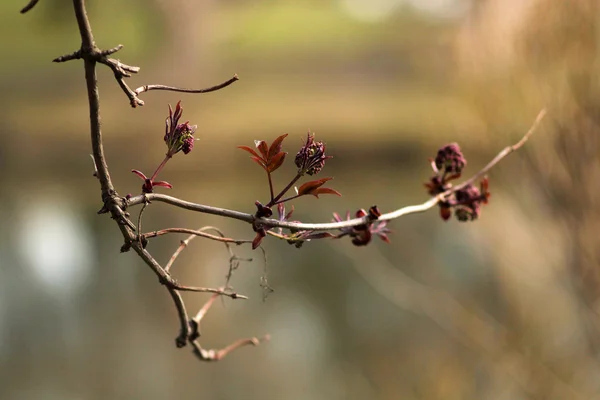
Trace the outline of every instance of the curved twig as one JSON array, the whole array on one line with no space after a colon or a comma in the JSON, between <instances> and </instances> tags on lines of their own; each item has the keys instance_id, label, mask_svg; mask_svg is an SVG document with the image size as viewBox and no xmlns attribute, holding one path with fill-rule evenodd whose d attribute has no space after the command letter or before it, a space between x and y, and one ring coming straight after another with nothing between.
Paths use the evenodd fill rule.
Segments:
<instances>
[{"instance_id":1,"label":"curved twig","mask_svg":"<svg viewBox=\"0 0 600 400\"><path fill-rule=\"evenodd\" d=\"M37 4L39 0L30 0L28 4L24 7L21 9L20 13L24 14L34 8Z\"/></svg>"},{"instance_id":2,"label":"curved twig","mask_svg":"<svg viewBox=\"0 0 600 400\"><path fill-rule=\"evenodd\" d=\"M216 91L224 88L239 80L239 78L236 73L232 78L222 83L208 88L200 89L190 89L180 88L164 85L154 84L156 85L146 85L139 87L134 91L136 95L149 91L154 90L161 90L177 92L190 93L198 94L202 93L206 93Z\"/></svg>"}]
</instances>

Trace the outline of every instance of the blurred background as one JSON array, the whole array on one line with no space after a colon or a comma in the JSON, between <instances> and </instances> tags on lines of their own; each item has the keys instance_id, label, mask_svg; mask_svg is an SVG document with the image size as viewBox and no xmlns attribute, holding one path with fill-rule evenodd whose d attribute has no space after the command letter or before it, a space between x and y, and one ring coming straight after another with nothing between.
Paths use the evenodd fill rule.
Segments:
<instances>
[{"instance_id":1,"label":"blurred background","mask_svg":"<svg viewBox=\"0 0 600 400\"><path fill-rule=\"evenodd\" d=\"M105 150L118 193L139 193L141 181L129 171L133 168L151 173L164 156L163 129L168 105L183 100L185 120L197 125L199 141L191 155L175 157L159 177L175 185L167 194L201 203L253 213L255 200L267 201L268 187L262 171L236 146L289 133L283 148L294 156L310 128L333 156L321 174L335 177L332 186L344 195L294 201L298 220L329 221L332 213L378 205L383 212L427 200L423 184L431 174L428 161L444 143L459 142L468 160L465 176L476 172L502 148L519 140L544 105L549 116L525 148L506 159L490 173L492 199L476 223L441 222L436 210L395 220L390 245L377 241L362 249L344 241L313 241L299 249L270 237L266 241L268 282L275 291L263 302L264 263L261 253L237 247L239 257L253 257L234 273L233 287L251 299L218 301L203 321L201 343L207 348L220 348L239 338L271 334L271 341L258 347L244 347L216 364L198 362L189 349L174 347L179 322L167 292L134 252L119 254L122 238L113 220L95 213L101 207L99 185L92 175L87 102L81 62L53 64L51 59L77 49L80 41L70 1L44 0L26 16L18 13L26 0L0 2L0 113L3 122L0 137L0 399L595 399L600 398L600 289L599 250L600 14L597 0L186 0L89 1L89 12L97 43L102 49L124 44L117 56L125 63L142 67L139 75L127 80L131 87L157 83L189 87L209 87L239 73L240 81L221 91L202 95L150 92L141 95L147 105L133 110L106 67L98 67ZM174 264L173 275L184 284L219 287L225 282L229 256L220 244L196 239ZM192 213L155 203L144 212L144 230L217 225L233 238L253 238L248 225ZM148 247L160 263L166 263L185 234L152 239ZM191 314L208 298L205 294L183 294ZM295 173L291 161L274 175L279 188Z\"/></svg>"}]
</instances>

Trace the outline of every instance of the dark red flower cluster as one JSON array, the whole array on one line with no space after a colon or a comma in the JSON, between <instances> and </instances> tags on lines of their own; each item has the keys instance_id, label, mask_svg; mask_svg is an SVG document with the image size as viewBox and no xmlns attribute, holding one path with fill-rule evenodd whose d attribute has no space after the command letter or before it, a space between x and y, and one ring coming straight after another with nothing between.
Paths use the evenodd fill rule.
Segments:
<instances>
[{"instance_id":1,"label":"dark red flower cluster","mask_svg":"<svg viewBox=\"0 0 600 400\"><path fill-rule=\"evenodd\" d=\"M174 112L169 104L169 115L165 121L165 131L164 140L168 148L167 155L171 157L180 151L186 154L190 153L193 148L195 139L193 135L197 129L197 125L190 125L188 121L180 124L179 121L183 112L183 108L181 105L181 101L179 101L176 106L176 107Z\"/></svg>"},{"instance_id":2,"label":"dark red flower cluster","mask_svg":"<svg viewBox=\"0 0 600 400\"><path fill-rule=\"evenodd\" d=\"M361 209L355 212L355 218L362 218L367 217L368 222L359 226L344 228L340 228L341 233L335 237L340 238L346 236L350 236L352 239L352 243L356 246L364 246L370 243L370 242L374 234L386 243L390 242L388 235L392 231L387 226L387 221L378 222L377 219L382 215L377 207L378 206L373 206L367 211ZM333 222L339 222L346 221L351 219L349 210L343 220L338 213L334 213Z\"/></svg>"},{"instance_id":3,"label":"dark red flower cluster","mask_svg":"<svg viewBox=\"0 0 600 400\"><path fill-rule=\"evenodd\" d=\"M320 141L314 141L314 135L309 132L307 135L307 139L304 145L297 154L295 158L295 164L298 168L298 173L302 175L307 174L312 176L318 174L324 166L326 160L333 157L325 155L326 146Z\"/></svg>"},{"instance_id":4,"label":"dark red flower cluster","mask_svg":"<svg viewBox=\"0 0 600 400\"><path fill-rule=\"evenodd\" d=\"M459 178L467 162L460 149L458 143L452 143L439 148L436 158L431 163L434 174L425 185L429 194L435 196L448 192L448 196L439 203L441 218L446 221L452 216L452 209L458 220L462 222L475 220L480 214L482 204L486 204L490 195L488 188L488 179L484 178L479 189L473 185L469 184L452 192L452 185L449 181Z\"/></svg>"},{"instance_id":5,"label":"dark red flower cluster","mask_svg":"<svg viewBox=\"0 0 600 400\"><path fill-rule=\"evenodd\" d=\"M174 111L169 104L169 115L166 119L165 124L165 133L163 139L167 147L167 152L165 158L157 168L151 177L147 177L143 172L135 169L131 171L144 181L142 188L142 193L152 193L154 187L161 187L172 188L171 184L165 181L156 181L156 178L168 161L176 154L181 151L185 154L189 154L192 150L195 142L194 134L197 128L197 125L190 125L188 121L182 123L178 123L183 113L183 108L179 100Z\"/></svg>"}]
</instances>

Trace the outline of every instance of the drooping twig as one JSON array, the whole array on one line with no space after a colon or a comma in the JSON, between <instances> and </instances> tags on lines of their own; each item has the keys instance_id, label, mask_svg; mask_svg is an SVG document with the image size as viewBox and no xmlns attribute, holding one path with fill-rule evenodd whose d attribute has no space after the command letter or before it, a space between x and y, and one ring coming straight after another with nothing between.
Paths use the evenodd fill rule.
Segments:
<instances>
[{"instance_id":1,"label":"drooping twig","mask_svg":"<svg viewBox=\"0 0 600 400\"><path fill-rule=\"evenodd\" d=\"M231 352L241 347L248 345L258 346L261 342L270 340L270 335L266 335L261 338L252 338L240 339L220 350L202 348L197 339L200 335L200 323L205 316L216 299L218 295L213 295L203 306L196 315L190 321L190 331L188 335L188 339L192 346L195 355L202 361L218 361L222 359Z\"/></svg>"},{"instance_id":2,"label":"drooping twig","mask_svg":"<svg viewBox=\"0 0 600 400\"><path fill-rule=\"evenodd\" d=\"M233 351L241 347L249 345L257 346L262 342L270 340L270 335L266 335L261 338L252 337L254 338L241 339L220 350L210 349L205 349L201 347L197 340L191 343L194 349L194 353L200 360L205 361L220 361L226 356Z\"/></svg>"},{"instance_id":3,"label":"drooping twig","mask_svg":"<svg viewBox=\"0 0 600 400\"><path fill-rule=\"evenodd\" d=\"M397 210L384 214L377 218L378 221L389 221L410 214L424 212L432 208L456 191L480 178L507 156L521 147L537 129L546 113L544 108L538 115L534 123L528 131L516 144L509 146L504 149L480 171L463 183L420 204L403 207ZM254 215L237 211L214 207L190 202L166 195L155 193L147 194L149 200L154 200L192 211L221 216L251 223L257 220ZM261 218L260 223L263 227L273 228L277 227L294 230L309 230L316 231L335 230L363 225L369 222L368 216L339 222L323 223L303 223ZM143 203L142 196L136 196L129 199L128 205L132 206Z\"/></svg>"},{"instance_id":4,"label":"drooping twig","mask_svg":"<svg viewBox=\"0 0 600 400\"><path fill-rule=\"evenodd\" d=\"M151 85L144 85L137 88L134 92L138 95L145 92L153 90L161 90L177 92L190 93L196 94L213 92L224 88L239 80L239 78L236 73L233 77L222 83L211 87L200 89L189 89L157 84Z\"/></svg>"}]
</instances>

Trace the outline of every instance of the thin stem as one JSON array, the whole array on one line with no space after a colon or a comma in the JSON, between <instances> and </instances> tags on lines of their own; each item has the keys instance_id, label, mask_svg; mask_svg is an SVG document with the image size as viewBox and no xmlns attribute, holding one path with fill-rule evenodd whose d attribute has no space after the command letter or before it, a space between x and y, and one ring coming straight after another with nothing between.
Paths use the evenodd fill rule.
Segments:
<instances>
[{"instance_id":1,"label":"thin stem","mask_svg":"<svg viewBox=\"0 0 600 400\"><path fill-rule=\"evenodd\" d=\"M272 178L271 174L269 171L265 170L267 174L268 178L269 187L270 191L270 202L273 202L274 200L274 192Z\"/></svg>"},{"instance_id":2,"label":"thin stem","mask_svg":"<svg viewBox=\"0 0 600 400\"><path fill-rule=\"evenodd\" d=\"M286 202L300 197L304 195L302 195L298 194L281 200L276 201L274 205L281 204L279 203L284 203Z\"/></svg>"},{"instance_id":3,"label":"thin stem","mask_svg":"<svg viewBox=\"0 0 600 400\"><path fill-rule=\"evenodd\" d=\"M153 183L156 177L164 167L168 161L168 160L172 158L172 156L167 153L165 158L157 168L150 179Z\"/></svg>"},{"instance_id":4,"label":"thin stem","mask_svg":"<svg viewBox=\"0 0 600 400\"><path fill-rule=\"evenodd\" d=\"M298 173L278 195L265 206L267 207L271 207L275 204L277 204L278 200L289 191L289 189L304 175L299 173Z\"/></svg>"}]
</instances>

